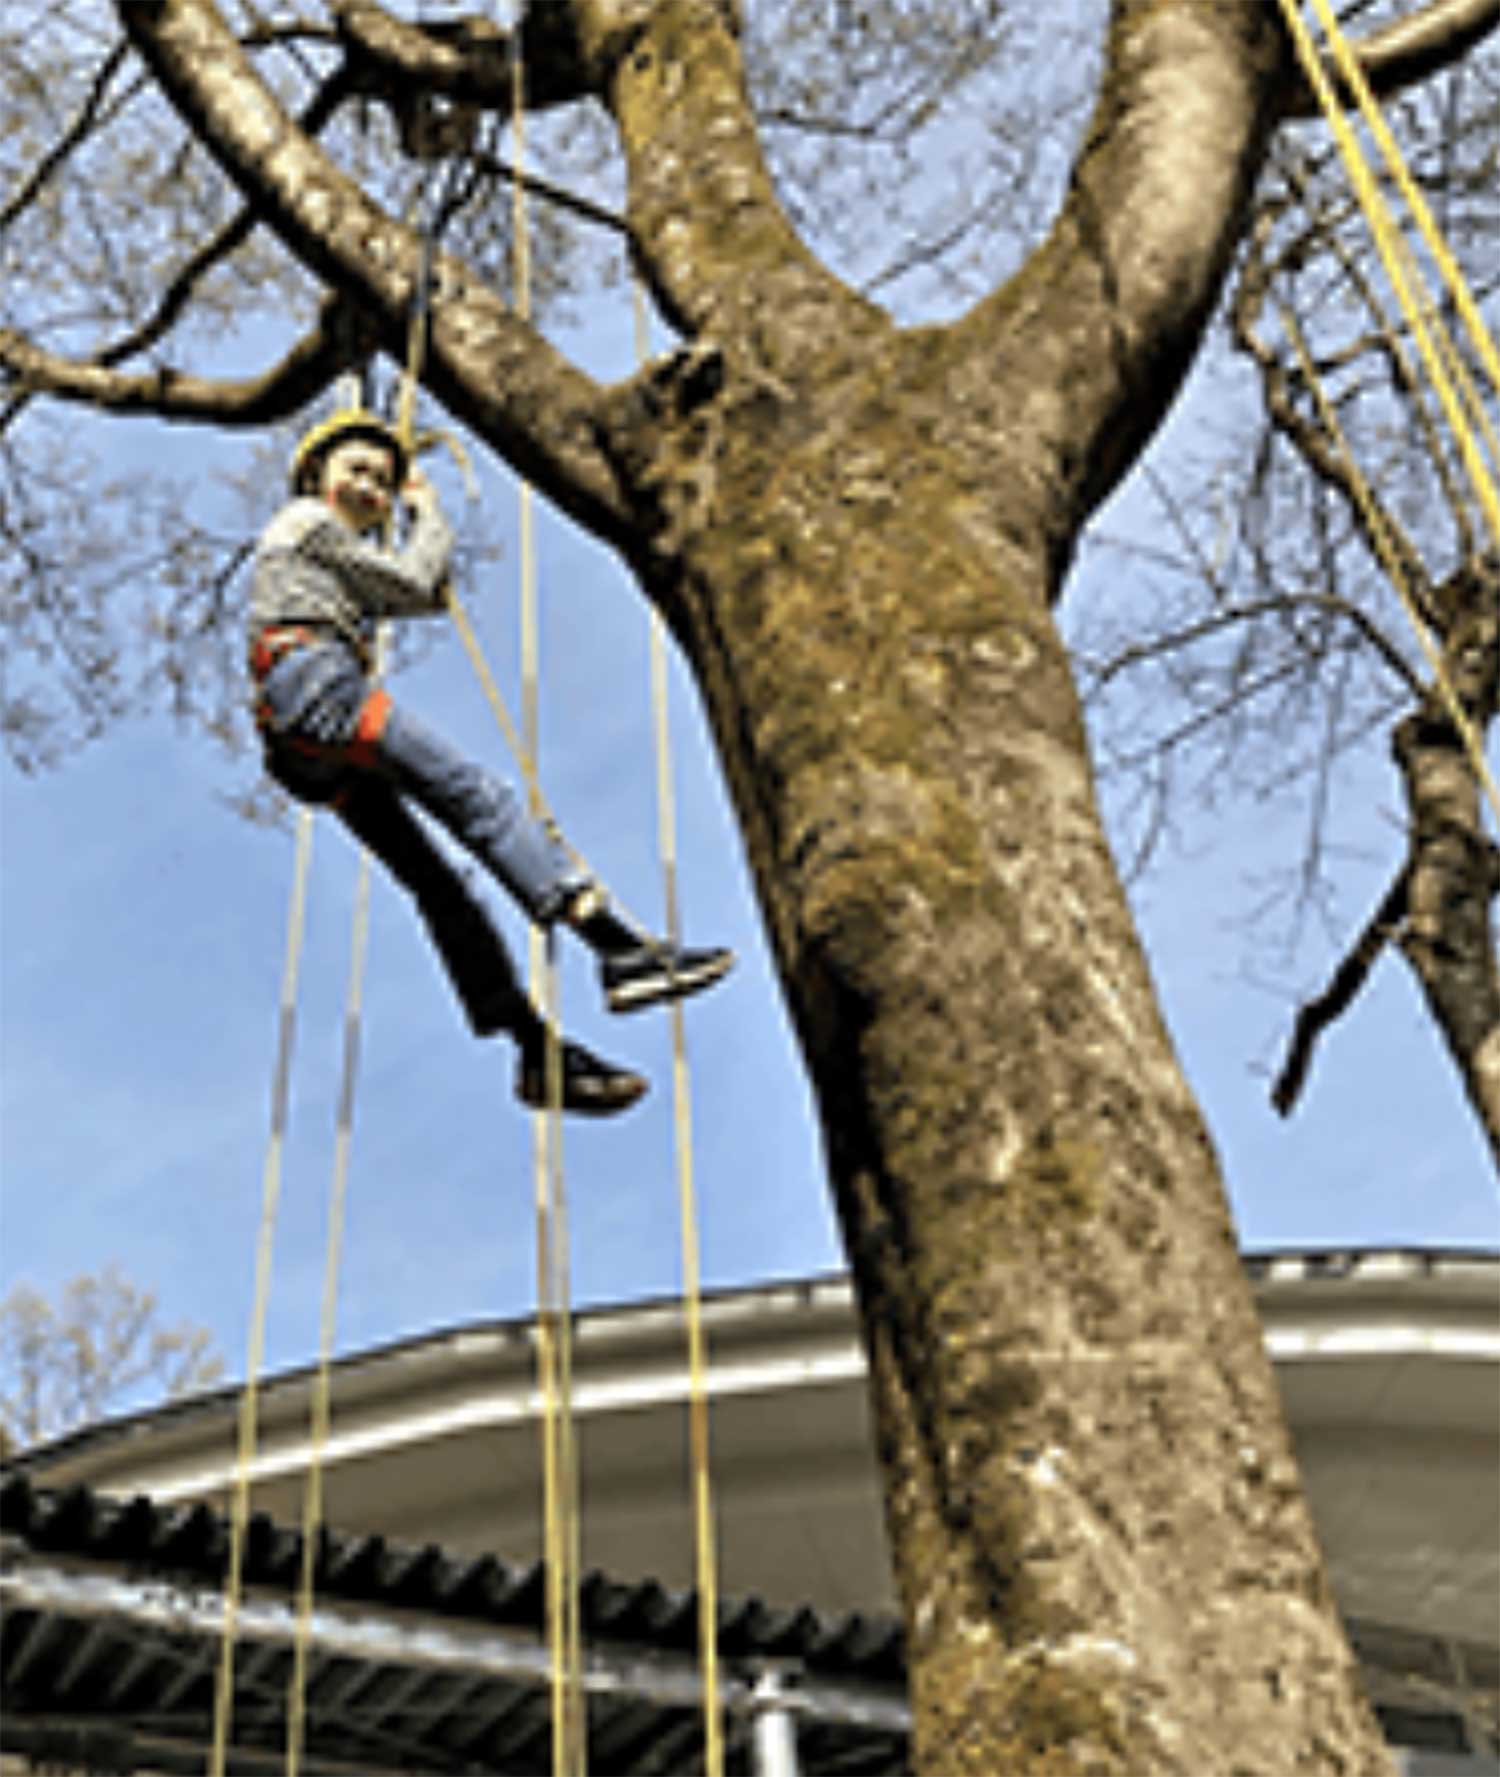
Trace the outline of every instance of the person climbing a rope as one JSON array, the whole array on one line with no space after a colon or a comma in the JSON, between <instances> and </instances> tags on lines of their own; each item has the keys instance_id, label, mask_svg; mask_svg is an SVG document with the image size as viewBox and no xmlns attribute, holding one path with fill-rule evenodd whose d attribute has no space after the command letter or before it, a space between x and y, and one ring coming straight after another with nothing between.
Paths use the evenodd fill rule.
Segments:
<instances>
[{"instance_id":1,"label":"person climbing a rope","mask_svg":"<svg viewBox=\"0 0 1500 1777\"><path fill-rule=\"evenodd\" d=\"M686 949L646 935L614 910L602 885L572 860L550 829L531 817L508 782L470 761L399 707L369 676L375 622L443 612L452 536L430 481L416 468L396 431L373 414L351 407L314 426L298 444L290 468L292 497L262 533L255 553L249 615L250 666L268 774L300 802L329 806L412 897L475 1035L510 1034L518 1047L516 1096L535 1108L548 1102L544 1021L521 985L507 946L477 896L412 812L412 804L446 828L542 927L564 924L595 952L607 1005L616 1013L640 1010L702 990L725 976L735 959L725 948ZM627 1109L647 1090L643 1077L599 1058L578 1042L560 1043L562 1108L601 1116ZM398 492L411 521L403 544L390 548L378 541Z\"/></svg>"}]
</instances>

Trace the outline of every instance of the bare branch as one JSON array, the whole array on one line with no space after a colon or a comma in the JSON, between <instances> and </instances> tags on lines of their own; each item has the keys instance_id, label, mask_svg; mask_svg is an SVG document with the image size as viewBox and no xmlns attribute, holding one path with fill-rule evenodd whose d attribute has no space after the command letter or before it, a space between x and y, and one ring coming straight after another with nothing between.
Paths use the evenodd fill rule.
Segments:
<instances>
[{"instance_id":1,"label":"bare branch","mask_svg":"<svg viewBox=\"0 0 1500 1777\"><path fill-rule=\"evenodd\" d=\"M261 426L292 415L327 388L338 375L360 363L369 351L369 337L350 325L347 304L328 303L321 324L306 335L280 361L258 377L223 382L163 368L151 372L125 373L95 362L79 362L44 350L11 329L0 329L0 369L25 393L38 392L118 413L148 413L171 419L234 427Z\"/></svg>"},{"instance_id":2,"label":"bare branch","mask_svg":"<svg viewBox=\"0 0 1500 1777\"><path fill-rule=\"evenodd\" d=\"M1324 593L1295 594L1278 592L1261 599L1226 605L1208 616L1146 641L1129 645L1094 669L1093 681L1084 701L1094 696L1120 674L1147 661L1189 647L1233 627L1265 617L1285 615L1302 609L1332 614L1351 625L1376 652L1395 676L1418 698L1425 693L1423 682L1385 633L1359 606L1337 595Z\"/></svg>"},{"instance_id":3,"label":"bare branch","mask_svg":"<svg viewBox=\"0 0 1500 1777\"><path fill-rule=\"evenodd\" d=\"M507 162L482 150L470 152L468 159L477 172L513 185L519 182L528 194L533 195L586 221L628 237L629 227L624 218L617 213L580 196L532 173L523 173Z\"/></svg>"},{"instance_id":4,"label":"bare branch","mask_svg":"<svg viewBox=\"0 0 1500 1777\"><path fill-rule=\"evenodd\" d=\"M243 244L256 226L255 212L247 206L187 260L171 279L150 316L127 335L96 354L93 361L104 366L113 366L150 347L175 324L202 278ZM349 95L349 83L341 72L325 81L298 119L300 127L313 135L319 134Z\"/></svg>"},{"instance_id":5,"label":"bare branch","mask_svg":"<svg viewBox=\"0 0 1500 1777\"><path fill-rule=\"evenodd\" d=\"M1283 363L1273 347L1256 332L1256 321L1269 292L1272 269L1263 252L1275 216L1267 210L1257 220L1250 251L1231 305L1231 322L1235 343L1259 368L1268 412L1275 428L1287 438L1309 467L1325 483L1338 491L1358 532L1383 570L1385 548L1395 556L1405 583L1422 598L1428 579L1419 553L1392 513L1369 492L1384 533L1378 537L1372 532L1369 512L1360 497L1357 471L1335 438L1299 410L1293 393L1297 378ZM1282 304L1283 322L1291 326L1288 309Z\"/></svg>"},{"instance_id":6,"label":"bare branch","mask_svg":"<svg viewBox=\"0 0 1500 1777\"><path fill-rule=\"evenodd\" d=\"M31 173L16 194L0 210L0 232L4 231L29 207L73 150L92 130L106 98L110 84L128 54L128 45L122 41L115 45L99 69L82 104L73 120L50 150L38 160Z\"/></svg>"},{"instance_id":7,"label":"bare branch","mask_svg":"<svg viewBox=\"0 0 1500 1777\"><path fill-rule=\"evenodd\" d=\"M1460 59L1500 24L1500 0L1432 0L1417 12L1352 45L1361 69L1377 97L1385 97L1424 80ZM1300 71L1284 103L1284 115L1290 119L1319 115L1322 110L1317 96ZM1339 71L1330 58L1327 68L1328 77L1346 106L1355 103Z\"/></svg>"},{"instance_id":8,"label":"bare branch","mask_svg":"<svg viewBox=\"0 0 1500 1777\"><path fill-rule=\"evenodd\" d=\"M1362 335L1349 349L1350 354L1368 348L1376 352L1388 368L1393 388L1426 438L1430 459L1444 492L1457 529L1463 555L1472 552L1472 530L1459 467L1453 460L1452 437L1439 423L1424 393L1424 381L1405 342L1406 322L1390 315L1376 288L1339 231L1321 217L1307 232L1332 254L1349 285L1364 304L1375 324L1375 333ZM1304 165L1297 159L1286 156L1282 170L1292 190L1311 215L1314 208L1311 183Z\"/></svg>"},{"instance_id":9,"label":"bare branch","mask_svg":"<svg viewBox=\"0 0 1500 1777\"><path fill-rule=\"evenodd\" d=\"M1324 1030L1346 1011L1364 985L1377 958L1405 921L1410 873L1408 865L1399 872L1350 953L1342 960L1324 992L1299 1010L1289 1051L1271 1091L1271 1101L1281 1116L1289 1116L1303 1088L1315 1045Z\"/></svg>"}]
</instances>

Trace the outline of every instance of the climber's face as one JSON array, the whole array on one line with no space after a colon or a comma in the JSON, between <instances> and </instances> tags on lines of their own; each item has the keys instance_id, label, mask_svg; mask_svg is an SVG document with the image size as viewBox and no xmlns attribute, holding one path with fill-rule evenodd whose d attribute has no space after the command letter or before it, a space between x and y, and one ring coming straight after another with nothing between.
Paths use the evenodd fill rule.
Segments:
<instances>
[{"instance_id":1,"label":"climber's face","mask_svg":"<svg viewBox=\"0 0 1500 1777\"><path fill-rule=\"evenodd\" d=\"M395 463L391 452L372 439L352 438L330 449L324 461L320 490L324 498L344 522L360 533L382 526L390 510L394 489Z\"/></svg>"}]
</instances>

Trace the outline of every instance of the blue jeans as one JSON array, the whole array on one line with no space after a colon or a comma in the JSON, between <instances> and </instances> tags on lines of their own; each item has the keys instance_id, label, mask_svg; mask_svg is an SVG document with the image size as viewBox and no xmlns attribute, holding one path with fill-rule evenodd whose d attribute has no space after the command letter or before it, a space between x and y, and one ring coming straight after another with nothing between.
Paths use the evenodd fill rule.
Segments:
<instances>
[{"instance_id":1,"label":"blue jeans","mask_svg":"<svg viewBox=\"0 0 1500 1777\"><path fill-rule=\"evenodd\" d=\"M472 1027L481 1035L500 1029L520 1030L535 1020L508 952L482 904L406 805L411 802L436 820L496 878L536 924L552 922L588 880L504 780L468 760L435 734L394 705L383 690L372 690L353 651L336 641L319 641L289 649L260 680L257 710L270 775L300 801L329 806L413 897Z\"/></svg>"}]
</instances>

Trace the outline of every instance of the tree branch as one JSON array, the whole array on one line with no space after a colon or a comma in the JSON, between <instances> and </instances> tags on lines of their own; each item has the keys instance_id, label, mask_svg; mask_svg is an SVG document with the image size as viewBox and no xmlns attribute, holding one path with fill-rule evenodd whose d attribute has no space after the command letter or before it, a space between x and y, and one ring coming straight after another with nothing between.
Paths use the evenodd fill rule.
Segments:
<instances>
[{"instance_id":1,"label":"tree branch","mask_svg":"<svg viewBox=\"0 0 1500 1777\"><path fill-rule=\"evenodd\" d=\"M420 234L379 207L294 124L248 60L211 0L116 0L132 40L168 98L247 197L255 212L308 268L378 321L384 349L404 358L407 317L420 273L424 246ZM513 313L455 255L438 254L434 269L432 318L424 380L444 404L581 523L610 540L622 536L624 515L611 471L595 440L598 387Z\"/></svg>"},{"instance_id":2,"label":"tree branch","mask_svg":"<svg viewBox=\"0 0 1500 1777\"><path fill-rule=\"evenodd\" d=\"M1363 986L1377 958L1406 920L1410 867L1405 865L1394 879L1351 952L1341 962L1323 993L1300 1008L1288 1054L1272 1087L1271 1102L1282 1117L1289 1115L1300 1095L1312 1058L1313 1050L1322 1032L1348 1008Z\"/></svg>"},{"instance_id":3,"label":"tree branch","mask_svg":"<svg viewBox=\"0 0 1500 1777\"><path fill-rule=\"evenodd\" d=\"M687 335L712 334L716 341L752 337L762 358L778 355L781 374L814 339L820 347L860 326L861 315L884 327L884 317L816 261L793 229L769 179L745 85L743 65L733 19L723 0L573 0L566 9L576 19L581 59L615 117L628 168L628 215L638 263L670 323Z\"/></svg>"},{"instance_id":4,"label":"tree branch","mask_svg":"<svg viewBox=\"0 0 1500 1777\"><path fill-rule=\"evenodd\" d=\"M1367 489L1370 505L1360 498L1360 474L1337 441L1318 421L1299 412L1293 393L1294 378L1271 345L1257 333L1255 323L1269 293L1273 269L1262 252L1275 216L1268 210L1257 219L1245 265L1231 305L1231 327L1235 343L1258 367L1272 425L1287 439L1316 477L1337 491L1360 538L1384 574L1388 550L1395 559L1404 582L1424 608L1429 581L1421 558L1407 533L1371 489ZM1283 327L1293 327L1289 309L1282 303ZM1372 512L1382 531L1378 535L1372 525ZM1392 340L1392 349L1399 355L1399 341Z\"/></svg>"},{"instance_id":5,"label":"tree branch","mask_svg":"<svg viewBox=\"0 0 1500 1777\"><path fill-rule=\"evenodd\" d=\"M300 339L282 359L257 378L218 381L165 368L141 373L120 372L96 361L80 362L44 350L11 329L0 329L0 366L9 381L25 390L122 414L147 413L177 421L191 421L238 428L265 425L291 416L324 391L338 375L360 363L369 351L368 339L349 325L348 305L331 300L318 327Z\"/></svg>"},{"instance_id":6,"label":"tree branch","mask_svg":"<svg viewBox=\"0 0 1500 1777\"><path fill-rule=\"evenodd\" d=\"M507 162L482 150L470 151L468 158L475 171L511 185L519 183L527 193L611 232L628 237L630 229L624 218L612 211L534 174L521 172Z\"/></svg>"},{"instance_id":7,"label":"tree branch","mask_svg":"<svg viewBox=\"0 0 1500 1777\"><path fill-rule=\"evenodd\" d=\"M245 243L257 223L254 211L247 206L200 248L175 273L150 316L131 332L96 354L93 362L111 367L150 347L175 324L203 276ZM299 127L314 136L320 133L352 90L342 70L325 81L298 119Z\"/></svg>"},{"instance_id":8,"label":"tree branch","mask_svg":"<svg viewBox=\"0 0 1500 1777\"><path fill-rule=\"evenodd\" d=\"M1363 72L1377 98L1385 97L1428 78L1459 59L1500 25L1500 0L1431 0L1427 6L1351 45ZM1283 102L1283 116L1292 119L1321 115L1321 104L1300 68ZM1356 102L1330 57L1325 71L1346 107Z\"/></svg>"},{"instance_id":9,"label":"tree branch","mask_svg":"<svg viewBox=\"0 0 1500 1777\"><path fill-rule=\"evenodd\" d=\"M431 24L413 24L394 15L375 0L331 0L339 34L363 79L388 94L424 93L507 113L514 103L516 35L479 16ZM592 90L567 19L567 7L551 0L545 5L528 7L522 23L519 49L522 78L522 102L529 111L541 110L589 97Z\"/></svg>"},{"instance_id":10,"label":"tree branch","mask_svg":"<svg viewBox=\"0 0 1500 1777\"><path fill-rule=\"evenodd\" d=\"M1356 605L1336 594L1305 594L1275 593L1241 604L1228 604L1203 618L1143 642L1133 643L1098 664L1088 663L1092 679L1085 693L1085 703L1093 699L1111 680L1141 664L1190 647L1235 626L1304 609L1330 614L1350 624L1378 654L1388 668L1416 697L1424 694L1425 686L1383 630Z\"/></svg>"},{"instance_id":11,"label":"tree branch","mask_svg":"<svg viewBox=\"0 0 1500 1777\"><path fill-rule=\"evenodd\" d=\"M1473 536L1461 469L1453 460L1452 436L1440 424L1424 391L1425 383L1403 338L1407 323L1389 314L1376 288L1333 220L1319 216L1309 227L1308 236L1324 243L1374 322L1375 331L1355 344L1378 352L1385 363L1393 391L1405 403L1427 442L1428 454L1445 496L1465 555L1472 550ZM1311 178L1298 157L1286 156L1281 171L1310 218L1316 209ZM1255 248L1246 264L1258 258L1259 233L1257 229ZM1415 582L1420 597L1422 583Z\"/></svg>"},{"instance_id":12,"label":"tree branch","mask_svg":"<svg viewBox=\"0 0 1500 1777\"><path fill-rule=\"evenodd\" d=\"M1162 420L1194 359L1228 270L1277 117L1290 51L1269 0L1216 0L1213 6L1161 6L1150 0L1113 0L1106 75L1070 177L1067 199L1046 241L1009 282L976 305L954 328L952 410L961 426L972 409L975 422L963 441L978 471L999 445L1013 460L1034 462L1039 485L1008 491L991 477L996 522L1006 528L1040 523L1058 588L1081 525L1137 459Z\"/></svg>"},{"instance_id":13,"label":"tree branch","mask_svg":"<svg viewBox=\"0 0 1500 1777\"><path fill-rule=\"evenodd\" d=\"M128 54L128 46L123 41L114 46L98 70L88 92L75 117L52 148L37 161L31 173L14 196L0 210L0 232L4 231L31 204L72 151L91 131L107 96L109 85Z\"/></svg>"}]
</instances>

